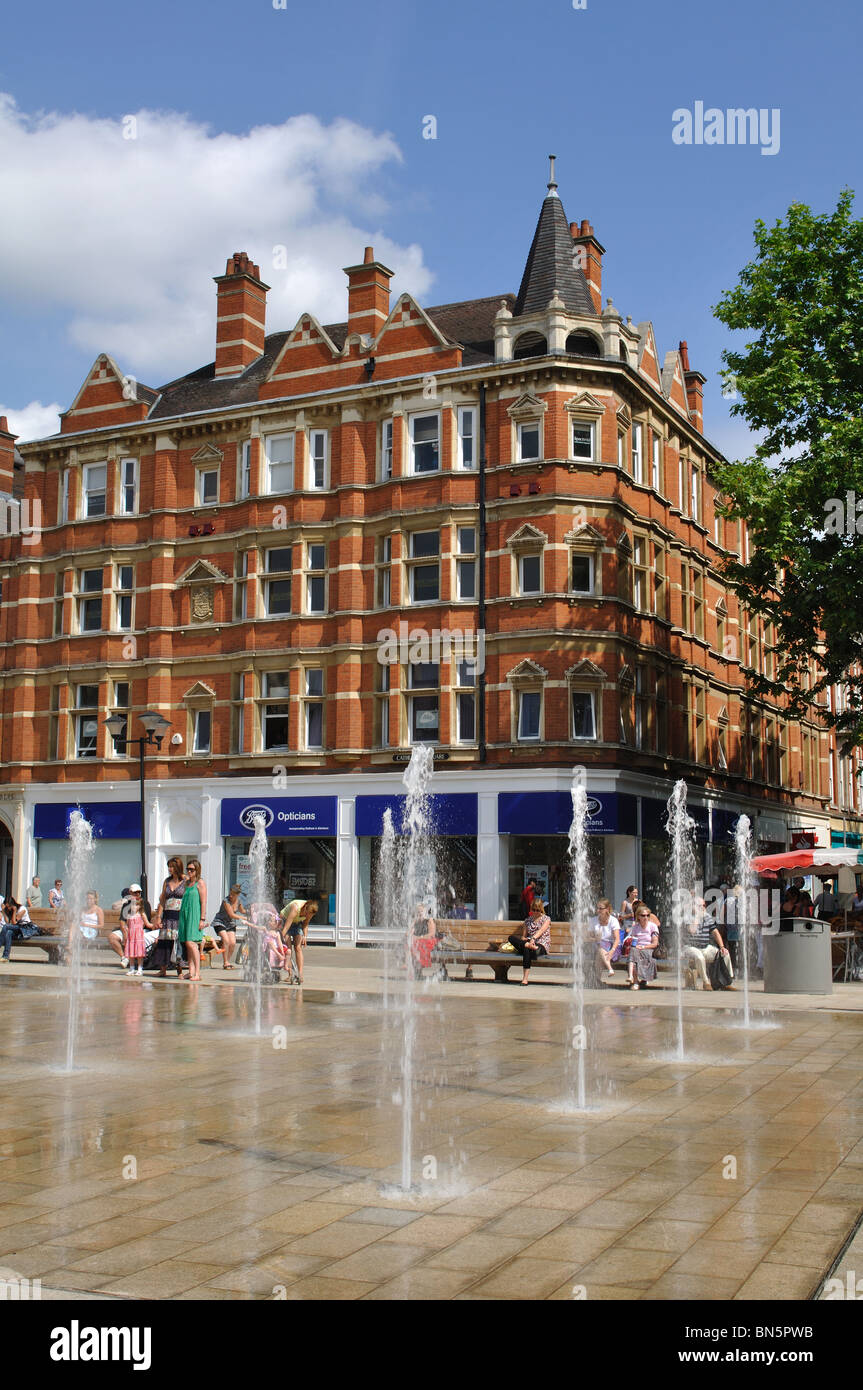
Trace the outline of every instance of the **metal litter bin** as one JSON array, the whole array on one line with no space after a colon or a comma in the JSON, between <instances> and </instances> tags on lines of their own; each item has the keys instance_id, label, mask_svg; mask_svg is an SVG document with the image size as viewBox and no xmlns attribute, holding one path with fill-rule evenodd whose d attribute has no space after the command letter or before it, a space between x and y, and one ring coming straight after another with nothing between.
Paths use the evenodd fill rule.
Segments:
<instances>
[{"instance_id":1,"label":"metal litter bin","mask_svg":"<svg viewBox=\"0 0 863 1390\"><path fill-rule=\"evenodd\" d=\"M762 927L763 947L763 977L765 993L788 993L831 994L833 989L830 923L808 918L787 918L778 923Z\"/></svg>"}]
</instances>

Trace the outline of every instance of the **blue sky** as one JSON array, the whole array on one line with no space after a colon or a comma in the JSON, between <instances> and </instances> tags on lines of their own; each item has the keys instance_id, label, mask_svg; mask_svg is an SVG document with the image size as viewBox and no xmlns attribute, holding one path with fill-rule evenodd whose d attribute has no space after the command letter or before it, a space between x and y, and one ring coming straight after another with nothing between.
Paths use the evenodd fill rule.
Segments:
<instances>
[{"instance_id":1,"label":"blue sky","mask_svg":"<svg viewBox=\"0 0 863 1390\"><path fill-rule=\"evenodd\" d=\"M272 285L268 329L288 328L303 307L328 321L344 317L344 265L361 258L366 240L397 269L397 283L428 304L516 289L547 181L547 153L556 152L559 189L569 220L589 218L606 249L602 286L624 316L654 321L660 355L687 338L692 363L706 374L706 433L729 453L746 453L746 430L730 416L717 379L727 334L710 309L751 255L753 222L778 218L795 198L826 212L843 186L860 184L859 52L863 23L857 0L731 0L705 7L674 0L591 0L579 11L567 0L414 3L408 0L274 7L272 1L144 0L136 6L49 2L7 11L0 65L0 184L0 404L24 425L43 422L38 406L68 405L98 350L113 352L124 369L155 386L212 358L215 276L232 250L247 249ZM755 146L679 146L672 141L672 112L700 101L707 107L780 108L781 144L772 157ZM286 245L290 271L278 282L268 263L275 242ZM135 140L122 140L122 120L138 113ZM426 115L437 117L437 139L422 138Z\"/></svg>"}]
</instances>

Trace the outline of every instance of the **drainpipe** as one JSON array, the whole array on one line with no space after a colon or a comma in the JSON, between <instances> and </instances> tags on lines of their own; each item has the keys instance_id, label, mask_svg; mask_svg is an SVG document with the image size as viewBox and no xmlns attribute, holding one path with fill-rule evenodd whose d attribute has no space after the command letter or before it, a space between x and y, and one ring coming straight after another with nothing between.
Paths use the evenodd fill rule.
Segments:
<instances>
[{"instance_id":1,"label":"drainpipe","mask_svg":"<svg viewBox=\"0 0 863 1390\"><path fill-rule=\"evenodd\" d=\"M479 630L485 633L486 629L486 387L484 383L479 387L479 532L478 545L479 567L478 614ZM478 673L478 726L479 762L484 765L487 756L486 741L486 686L485 669ZM487 647L484 643L483 652L487 656Z\"/></svg>"}]
</instances>

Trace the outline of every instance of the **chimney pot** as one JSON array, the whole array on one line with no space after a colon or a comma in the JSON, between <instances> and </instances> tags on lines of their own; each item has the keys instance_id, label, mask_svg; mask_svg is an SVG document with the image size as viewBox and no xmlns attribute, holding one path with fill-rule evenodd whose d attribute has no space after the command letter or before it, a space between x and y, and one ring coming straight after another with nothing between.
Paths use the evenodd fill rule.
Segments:
<instances>
[{"instance_id":1,"label":"chimney pot","mask_svg":"<svg viewBox=\"0 0 863 1390\"><path fill-rule=\"evenodd\" d=\"M372 246L366 246L364 253L364 264L370 264L374 262L374 251Z\"/></svg>"}]
</instances>

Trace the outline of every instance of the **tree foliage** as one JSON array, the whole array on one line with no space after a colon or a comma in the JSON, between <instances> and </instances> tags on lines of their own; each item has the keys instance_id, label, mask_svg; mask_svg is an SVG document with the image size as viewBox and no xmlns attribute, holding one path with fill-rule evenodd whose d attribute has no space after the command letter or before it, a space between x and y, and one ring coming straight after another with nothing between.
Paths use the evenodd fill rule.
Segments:
<instances>
[{"instance_id":1,"label":"tree foliage","mask_svg":"<svg viewBox=\"0 0 863 1390\"><path fill-rule=\"evenodd\" d=\"M731 409L764 437L751 458L721 466L715 474L726 500L726 516L745 518L750 534L750 559L727 563L726 574L741 601L776 624L778 661L775 681L754 675L751 685L763 694L788 696L790 716L811 715L818 694L834 683L847 687L845 708L825 718L837 727L844 752L863 740L863 423L863 223L852 218L853 192L844 189L833 214L816 215L805 204L792 203L785 219L768 228L760 219L755 226L756 259L743 268L737 286L724 294L713 313L730 329L754 332L742 351L726 350L722 356L739 398ZM810 682L809 667L814 659L816 678Z\"/></svg>"}]
</instances>

